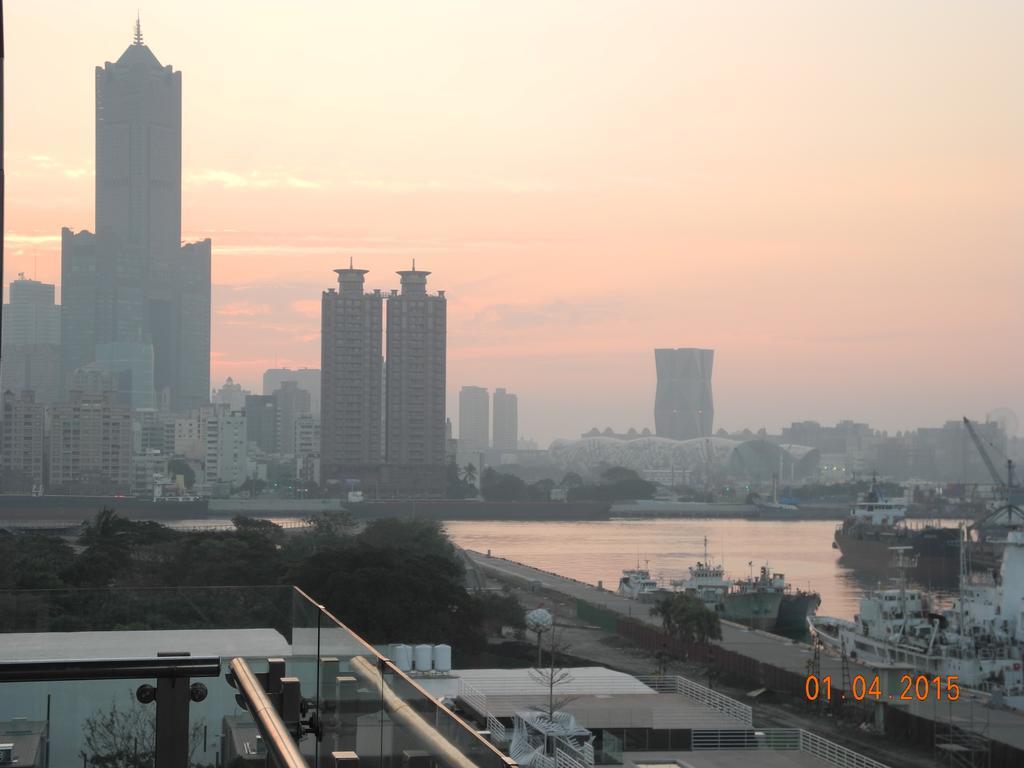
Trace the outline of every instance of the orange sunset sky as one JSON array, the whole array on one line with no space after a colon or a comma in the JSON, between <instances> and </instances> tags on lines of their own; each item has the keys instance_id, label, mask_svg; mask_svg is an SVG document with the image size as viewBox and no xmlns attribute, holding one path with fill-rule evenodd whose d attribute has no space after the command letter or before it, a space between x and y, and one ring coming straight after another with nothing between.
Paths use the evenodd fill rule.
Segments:
<instances>
[{"instance_id":1,"label":"orange sunset sky","mask_svg":"<svg viewBox=\"0 0 1024 768\"><path fill-rule=\"evenodd\" d=\"M654 346L714 347L716 427L777 429L793 420L854 418L894 431L1010 406L1024 418L1024 3L1007 0L663 1L550 0L536 1L152 2L16 0L6 3L6 271L60 284L59 229L94 227L94 69L129 45L137 8L146 42L161 61L183 71L183 237L213 239L213 384L230 375L256 390L267 366L319 366L319 297L348 259L369 270L368 287L390 289L413 258L449 296L449 414L461 385L504 386L520 395L520 433L545 443L598 426L653 428Z\"/></svg>"}]
</instances>

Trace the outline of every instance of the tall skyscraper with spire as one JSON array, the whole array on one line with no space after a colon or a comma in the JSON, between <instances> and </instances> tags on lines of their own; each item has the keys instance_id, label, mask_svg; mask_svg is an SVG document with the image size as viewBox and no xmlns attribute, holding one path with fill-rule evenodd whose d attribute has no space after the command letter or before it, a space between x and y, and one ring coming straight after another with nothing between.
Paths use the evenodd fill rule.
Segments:
<instances>
[{"instance_id":1,"label":"tall skyscraper with spire","mask_svg":"<svg viewBox=\"0 0 1024 768\"><path fill-rule=\"evenodd\" d=\"M116 343L152 346L154 387L175 412L206 404L209 398L211 241L181 245L182 79L170 65L162 65L143 40L141 25L137 20L133 41L117 61L96 68L96 232L62 232L62 328L64 343L63 366L65 375L95 360L96 344Z\"/></svg>"}]
</instances>

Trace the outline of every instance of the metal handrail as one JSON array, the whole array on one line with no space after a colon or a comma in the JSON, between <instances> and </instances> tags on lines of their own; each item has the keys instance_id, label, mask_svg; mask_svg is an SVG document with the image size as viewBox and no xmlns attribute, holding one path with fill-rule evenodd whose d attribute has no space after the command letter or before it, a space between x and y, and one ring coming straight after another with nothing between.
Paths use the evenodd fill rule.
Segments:
<instances>
[{"instance_id":1,"label":"metal handrail","mask_svg":"<svg viewBox=\"0 0 1024 768\"><path fill-rule=\"evenodd\" d=\"M292 736L271 703L262 686L243 658L237 657L231 660L230 667L238 689L264 741L278 768L309 768Z\"/></svg>"},{"instance_id":2,"label":"metal handrail","mask_svg":"<svg viewBox=\"0 0 1024 768\"><path fill-rule=\"evenodd\" d=\"M478 768L476 764L444 737L407 702L400 697L384 681L379 670L363 656L353 656L350 661L351 670L380 697L384 709L395 722L409 729L429 751L435 760L450 768Z\"/></svg>"},{"instance_id":3,"label":"metal handrail","mask_svg":"<svg viewBox=\"0 0 1024 768\"><path fill-rule=\"evenodd\" d=\"M220 657L161 656L157 657L110 659L67 659L0 662L0 683L87 680L109 680L118 679L216 677L220 675Z\"/></svg>"}]
</instances>

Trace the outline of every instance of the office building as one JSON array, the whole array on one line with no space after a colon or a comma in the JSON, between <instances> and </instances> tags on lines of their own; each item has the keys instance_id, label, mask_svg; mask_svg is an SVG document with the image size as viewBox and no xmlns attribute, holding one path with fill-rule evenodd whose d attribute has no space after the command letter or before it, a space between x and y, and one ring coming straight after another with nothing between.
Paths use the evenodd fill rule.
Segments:
<instances>
[{"instance_id":1,"label":"office building","mask_svg":"<svg viewBox=\"0 0 1024 768\"><path fill-rule=\"evenodd\" d=\"M311 413L316 416L320 416L321 400L321 369L301 368L296 369L284 368L273 368L265 371L262 378L262 394L270 395L279 388L284 381L295 381L300 388L310 393L311 403Z\"/></svg>"},{"instance_id":2,"label":"office building","mask_svg":"<svg viewBox=\"0 0 1024 768\"><path fill-rule=\"evenodd\" d=\"M152 344L137 342L107 342L95 344L95 367L110 374L114 380L117 394L116 403L138 409L152 409L157 406L154 385L154 353Z\"/></svg>"},{"instance_id":3,"label":"office building","mask_svg":"<svg viewBox=\"0 0 1024 768\"><path fill-rule=\"evenodd\" d=\"M429 272L415 269L415 263L412 270L400 271L401 291L392 291L387 300L386 417L386 462L398 471L402 471L416 491L429 494L443 493L445 485L445 444L446 328L446 299L443 291L430 296L425 289Z\"/></svg>"},{"instance_id":4,"label":"office building","mask_svg":"<svg viewBox=\"0 0 1024 768\"><path fill-rule=\"evenodd\" d=\"M247 476L247 418L245 413L230 410L225 404L208 407L209 414L206 420L205 445L205 465L206 483L211 484L222 484L235 488L244 483Z\"/></svg>"},{"instance_id":5,"label":"office building","mask_svg":"<svg viewBox=\"0 0 1024 768\"><path fill-rule=\"evenodd\" d=\"M54 285L26 279L20 274L19 278L10 283L10 303L3 305L2 350L3 365L0 369L0 393L9 390L16 393L32 389L36 402L46 404L58 401L62 394L60 352L60 307L54 303Z\"/></svg>"},{"instance_id":6,"label":"office building","mask_svg":"<svg viewBox=\"0 0 1024 768\"><path fill-rule=\"evenodd\" d=\"M280 454L294 455L296 450L295 439L295 424L298 417L311 412L310 401L310 393L300 387L296 381L284 381L273 393L277 420L276 431L276 452Z\"/></svg>"},{"instance_id":7,"label":"office building","mask_svg":"<svg viewBox=\"0 0 1024 768\"><path fill-rule=\"evenodd\" d=\"M322 293L321 410L321 474L324 479L343 480L349 477L360 477L369 468L381 464L382 394L382 318L383 298L380 291L364 292L365 270L355 269L350 265L349 269L337 269L338 287Z\"/></svg>"},{"instance_id":8,"label":"office building","mask_svg":"<svg viewBox=\"0 0 1024 768\"><path fill-rule=\"evenodd\" d=\"M130 492L132 481L131 465L133 444L131 408L115 404L115 393L109 390L89 393L78 390L70 390L67 403L52 407L49 447L49 488L61 492L102 495Z\"/></svg>"},{"instance_id":9,"label":"office building","mask_svg":"<svg viewBox=\"0 0 1024 768\"><path fill-rule=\"evenodd\" d=\"M517 395L508 392L503 388L496 388L493 397L493 430L492 437L494 450L518 450L518 400Z\"/></svg>"},{"instance_id":10,"label":"office building","mask_svg":"<svg viewBox=\"0 0 1024 768\"><path fill-rule=\"evenodd\" d=\"M60 345L60 306L55 304L55 285L24 278L20 273L18 279L11 281L9 288L10 301L3 306L2 343L4 347L41 344L52 345Z\"/></svg>"},{"instance_id":11,"label":"office building","mask_svg":"<svg viewBox=\"0 0 1024 768\"><path fill-rule=\"evenodd\" d=\"M708 349L681 348L677 349L655 349L657 384L655 404L655 427L657 436L677 440L686 440L705 437L712 435L713 419L712 374L714 351Z\"/></svg>"},{"instance_id":12,"label":"office building","mask_svg":"<svg viewBox=\"0 0 1024 768\"><path fill-rule=\"evenodd\" d=\"M44 449L45 405L36 402L33 391L22 391L16 395L10 391L2 393L2 420L0 424L0 490L7 492L31 492L36 489L42 490L44 479Z\"/></svg>"},{"instance_id":13,"label":"office building","mask_svg":"<svg viewBox=\"0 0 1024 768\"><path fill-rule=\"evenodd\" d=\"M489 420L489 391L485 388L474 386L464 386L460 389L459 398L459 448L462 452L473 453L485 450L490 447Z\"/></svg>"},{"instance_id":14,"label":"office building","mask_svg":"<svg viewBox=\"0 0 1024 768\"><path fill-rule=\"evenodd\" d=\"M271 395L246 395L245 400L245 406L244 410L247 426L247 440L265 454L274 454L277 449L277 433L278 423L276 399Z\"/></svg>"},{"instance_id":15,"label":"office building","mask_svg":"<svg viewBox=\"0 0 1024 768\"><path fill-rule=\"evenodd\" d=\"M62 230L62 329L64 374L95 361L97 344L131 343L152 345L154 386L175 413L206 404L209 396L210 298L210 240L181 245L181 73L161 64L144 42L137 26L135 39L117 61L96 69L96 233Z\"/></svg>"}]
</instances>

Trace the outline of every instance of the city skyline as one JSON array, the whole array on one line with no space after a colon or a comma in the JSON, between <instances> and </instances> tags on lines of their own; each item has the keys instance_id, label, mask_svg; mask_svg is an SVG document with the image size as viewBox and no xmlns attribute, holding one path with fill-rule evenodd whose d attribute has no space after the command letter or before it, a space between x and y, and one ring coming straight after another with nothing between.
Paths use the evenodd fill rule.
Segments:
<instances>
[{"instance_id":1,"label":"city skyline","mask_svg":"<svg viewBox=\"0 0 1024 768\"><path fill-rule=\"evenodd\" d=\"M538 6L473 13L443 2L406 30L392 27L385 9L318 9L319 28L301 10L242 36L221 35L241 7L226 2L201 17L195 5L141 7L146 42L184 74L183 236L213 238L213 383L230 376L254 392L267 367L317 367L320 276L353 253L372 274L368 288L390 288L389 275L419 253L449 294L448 403L465 383L503 384L530 402L519 432L546 442L596 425L653 427L651 347L694 345L716 349L716 426L778 429L791 421L856 419L893 431L1008 407L1022 414L1019 301L1022 199L1021 107L1002 95L1019 91L1023 55L1012 39L1024 9L956 4L928 10L933 34L920 35L919 11L865 4L816 10L796 2L734 28L724 11L694 12L660 3L638 16L605 3L544 14L549 26L535 29ZM113 3L99 16L69 3L59 56L40 43L54 34L53 10L28 6L8 9L8 272L59 284L60 225L92 221L92 68L128 45L136 7ZM238 138L246 116L269 98L309 128L301 143L283 129L283 111L247 137L263 147L257 161ZM344 97L314 98L302 70L367 57L388 67L345 67ZM261 90L238 67L273 38L278 57ZM753 143L742 143L733 126L759 121L772 99L782 100ZM842 36L837 21L879 33L870 63L857 36ZM536 79L539 67L512 55L526 44L547 68L550 82ZM445 107L469 126L448 136ZM984 34L985 50L958 33L965 27ZM336 32L345 40L339 47L309 44ZM583 19L582 32L567 45L568 26ZM509 44L497 40L495 26L512 30ZM463 57L480 61L475 73L463 70ZM217 36L217 46L190 45L205 36ZM588 125L578 145L564 138Z\"/></svg>"}]
</instances>

